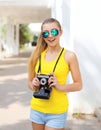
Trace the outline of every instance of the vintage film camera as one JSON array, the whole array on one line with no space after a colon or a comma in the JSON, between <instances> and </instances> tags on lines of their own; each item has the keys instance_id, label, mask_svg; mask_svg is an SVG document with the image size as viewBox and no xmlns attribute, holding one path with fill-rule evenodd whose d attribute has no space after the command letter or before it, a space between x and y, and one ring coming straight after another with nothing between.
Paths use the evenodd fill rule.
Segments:
<instances>
[{"instance_id":1,"label":"vintage film camera","mask_svg":"<svg viewBox=\"0 0 101 130\"><path fill-rule=\"evenodd\" d=\"M50 98L50 94L52 90L52 88L49 88L48 81L49 77L53 75L49 75L41 74L36 77L38 78L40 82L40 86L38 91L36 92L34 92L33 96L36 98L45 99L49 99Z\"/></svg>"}]
</instances>

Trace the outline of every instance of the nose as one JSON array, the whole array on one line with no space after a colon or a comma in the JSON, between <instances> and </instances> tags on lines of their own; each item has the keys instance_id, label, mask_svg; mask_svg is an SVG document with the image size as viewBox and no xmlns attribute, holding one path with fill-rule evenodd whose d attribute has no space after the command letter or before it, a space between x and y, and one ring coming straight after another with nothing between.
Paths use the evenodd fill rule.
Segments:
<instances>
[{"instance_id":1,"label":"nose","mask_svg":"<svg viewBox=\"0 0 101 130\"><path fill-rule=\"evenodd\" d=\"M52 35L50 31L49 36L50 37L54 36Z\"/></svg>"}]
</instances>

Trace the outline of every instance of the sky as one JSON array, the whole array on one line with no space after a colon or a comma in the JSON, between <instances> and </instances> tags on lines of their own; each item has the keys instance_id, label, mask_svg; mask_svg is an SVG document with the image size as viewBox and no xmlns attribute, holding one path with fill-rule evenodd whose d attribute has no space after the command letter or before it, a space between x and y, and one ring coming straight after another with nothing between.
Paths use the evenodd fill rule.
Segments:
<instances>
[{"instance_id":1,"label":"sky","mask_svg":"<svg viewBox=\"0 0 101 130\"><path fill-rule=\"evenodd\" d=\"M40 32L41 28L41 23L31 23L30 22L29 27L33 32Z\"/></svg>"}]
</instances>

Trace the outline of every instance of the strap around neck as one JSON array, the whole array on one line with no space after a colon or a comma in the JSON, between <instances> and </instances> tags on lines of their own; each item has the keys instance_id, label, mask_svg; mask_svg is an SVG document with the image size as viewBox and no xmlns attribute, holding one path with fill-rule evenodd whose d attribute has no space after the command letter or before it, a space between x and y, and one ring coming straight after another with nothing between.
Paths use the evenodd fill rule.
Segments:
<instances>
[{"instance_id":1,"label":"strap around neck","mask_svg":"<svg viewBox=\"0 0 101 130\"><path fill-rule=\"evenodd\" d=\"M41 72L41 54L39 57L39 65L37 73Z\"/></svg>"},{"instance_id":2,"label":"strap around neck","mask_svg":"<svg viewBox=\"0 0 101 130\"><path fill-rule=\"evenodd\" d=\"M60 53L56 62L53 69L53 73L55 71L57 64L61 56L64 49L63 47Z\"/></svg>"},{"instance_id":3,"label":"strap around neck","mask_svg":"<svg viewBox=\"0 0 101 130\"><path fill-rule=\"evenodd\" d=\"M56 68L58 62L64 50L64 49L63 47L61 51L55 64L52 72L54 72ZM39 61L39 65L37 73L38 71L38 73L41 72L41 56L40 54Z\"/></svg>"}]
</instances>

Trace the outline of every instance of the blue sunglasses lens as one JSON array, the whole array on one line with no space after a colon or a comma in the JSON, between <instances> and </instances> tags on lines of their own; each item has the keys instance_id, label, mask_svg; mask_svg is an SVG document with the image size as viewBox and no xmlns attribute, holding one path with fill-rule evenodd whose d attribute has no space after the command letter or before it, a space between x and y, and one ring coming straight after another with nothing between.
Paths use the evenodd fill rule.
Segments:
<instances>
[{"instance_id":1,"label":"blue sunglasses lens","mask_svg":"<svg viewBox=\"0 0 101 130\"><path fill-rule=\"evenodd\" d=\"M53 36L57 36L59 33L57 29L53 29L52 28L51 33Z\"/></svg>"},{"instance_id":2,"label":"blue sunglasses lens","mask_svg":"<svg viewBox=\"0 0 101 130\"><path fill-rule=\"evenodd\" d=\"M49 32L47 31L46 31L42 33L43 38L47 38L49 36Z\"/></svg>"},{"instance_id":3,"label":"blue sunglasses lens","mask_svg":"<svg viewBox=\"0 0 101 130\"><path fill-rule=\"evenodd\" d=\"M52 29L51 31L51 35L56 36L60 33L59 32L57 29ZM46 31L42 33L43 38L47 38L49 35L50 34L49 31Z\"/></svg>"}]
</instances>

